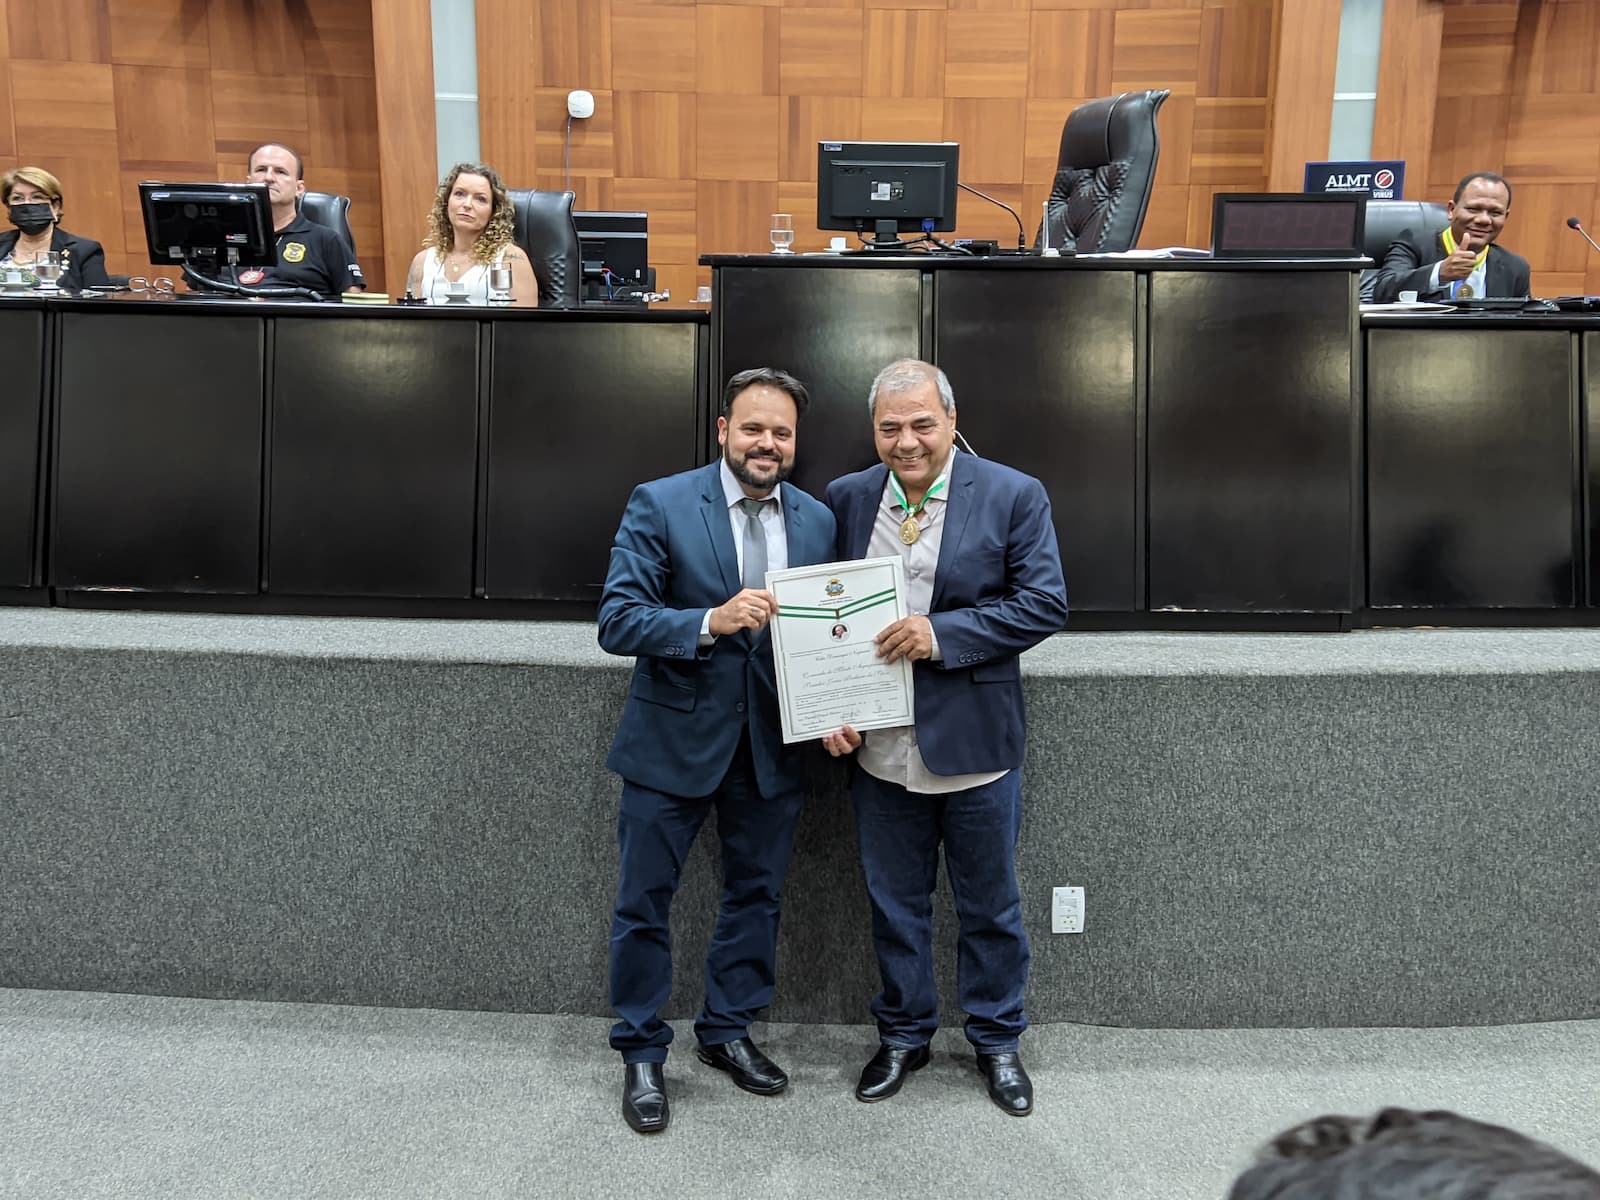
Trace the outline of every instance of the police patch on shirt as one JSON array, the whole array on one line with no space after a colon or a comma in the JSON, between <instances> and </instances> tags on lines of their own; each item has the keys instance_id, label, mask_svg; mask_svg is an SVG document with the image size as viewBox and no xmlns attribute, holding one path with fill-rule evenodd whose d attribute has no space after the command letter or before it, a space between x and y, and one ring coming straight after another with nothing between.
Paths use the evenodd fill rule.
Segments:
<instances>
[{"instance_id":1,"label":"police patch on shirt","mask_svg":"<svg viewBox=\"0 0 1600 1200\"><path fill-rule=\"evenodd\" d=\"M281 254L282 260L289 263L300 263L305 257L307 248L304 244L297 242L289 242L283 248Z\"/></svg>"}]
</instances>

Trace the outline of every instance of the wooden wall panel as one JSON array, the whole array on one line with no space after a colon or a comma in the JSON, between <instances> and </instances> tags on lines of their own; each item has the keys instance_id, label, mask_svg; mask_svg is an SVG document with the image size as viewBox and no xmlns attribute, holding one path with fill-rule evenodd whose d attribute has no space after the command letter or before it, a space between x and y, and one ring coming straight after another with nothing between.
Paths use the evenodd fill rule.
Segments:
<instances>
[{"instance_id":1,"label":"wooden wall panel","mask_svg":"<svg viewBox=\"0 0 1600 1200\"><path fill-rule=\"evenodd\" d=\"M66 229L103 242L112 273L150 274L136 187L140 179L242 179L248 152L265 141L284 141L303 156L309 187L352 195L352 225L369 280L381 287L384 279L370 0L24 0L0 5L0 157L43 166L63 180ZM421 236L408 229L407 245Z\"/></svg>"},{"instance_id":2,"label":"wooden wall panel","mask_svg":"<svg viewBox=\"0 0 1600 1200\"><path fill-rule=\"evenodd\" d=\"M1298 191L1303 187L1305 161L1325 159L1330 139L1341 0L1280 0L1277 10L1272 69L1272 107L1267 143L1266 179L1272 191Z\"/></svg>"},{"instance_id":3,"label":"wooden wall panel","mask_svg":"<svg viewBox=\"0 0 1600 1200\"><path fill-rule=\"evenodd\" d=\"M1535 295L1600 294L1600 259L1563 222L1574 215L1592 228L1600 223L1600 23L1600 0L1541 0L1525 3L1465 3L1460 0L1387 0L1374 153L1394 153L1408 160L1408 196L1447 201L1460 178L1474 170L1504 173L1514 188L1513 206L1501 241L1530 260ZM1428 95L1429 69L1437 84Z\"/></svg>"},{"instance_id":4,"label":"wooden wall panel","mask_svg":"<svg viewBox=\"0 0 1600 1200\"><path fill-rule=\"evenodd\" d=\"M431 18L429 0L379 0L372 9L371 60L375 67L375 107L382 208L385 278L392 293L402 293L407 269L425 234L426 218L438 189Z\"/></svg>"},{"instance_id":5,"label":"wooden wall panel","mask_svg":"<svg viewBox=\"0 0 1600 1200\"><path fill-rule=\"evenodd\" d=\"M481 147L513 186L562 186L566 91L580 86L596 94L596 117L573 125L570 180L582 206L649 210L657 280L683 302L710 274L695 265L703 252L766 250L768 216L778 210L792 214L800 249L820 249L830 235L816 228L815 165L818 140L961 141L963 180L1019 209L1030 242L1053 177L1063 121L1077 103L1123 89L1148 86L1174 89L1159 121L1163 147L1144 245L1205 242L1213 190L1259 188L1265 178L1279 0L540 0L538 25L528 20L528 0L477 0ZM1003 211L963 194L958 235L1015 240L1015 225Z\"/></svg>"}]
</instances>

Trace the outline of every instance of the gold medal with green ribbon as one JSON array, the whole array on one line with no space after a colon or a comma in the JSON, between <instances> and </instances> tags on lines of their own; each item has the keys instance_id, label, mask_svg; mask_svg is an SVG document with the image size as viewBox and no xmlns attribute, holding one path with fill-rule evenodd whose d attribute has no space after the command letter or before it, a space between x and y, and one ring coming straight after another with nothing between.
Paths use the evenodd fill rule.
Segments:
<instances>
[{"instance_id":1,"label":"gold medal with green ribbon","mask_svg":"<svg viewBox=\"0 0 1600 1200\"><path fill-rule=\"evenodd\" d=\"M907 515L901 524L899 531L900 541L909 547L918 540L921 531L916 519L922 512L928 503L948 483L948 476L944 476L935 481L921 501L914 506L910 505L903 489L893 471L890 471L891 488L896 499Z\"/></svg>"}]
</instances>

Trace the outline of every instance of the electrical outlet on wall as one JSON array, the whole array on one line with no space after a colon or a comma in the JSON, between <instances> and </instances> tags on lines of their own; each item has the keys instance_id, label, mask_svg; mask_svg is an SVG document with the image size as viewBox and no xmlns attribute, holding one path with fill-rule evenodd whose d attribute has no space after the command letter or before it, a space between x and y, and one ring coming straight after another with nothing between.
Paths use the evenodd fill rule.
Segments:
<instances>
[{"instance_id":1,"label":"electrical outlet on wall","mask_svg":"<svg viewBox=\"0 0 1600 1200\"><path fill-rule=\"evenodd\" d=\"M1052 903L1052 933L1082 933L1085 925L1085 905L1084 888L1077 886L1059 886L1053 888Z\"/></svg>"}]
</instances>

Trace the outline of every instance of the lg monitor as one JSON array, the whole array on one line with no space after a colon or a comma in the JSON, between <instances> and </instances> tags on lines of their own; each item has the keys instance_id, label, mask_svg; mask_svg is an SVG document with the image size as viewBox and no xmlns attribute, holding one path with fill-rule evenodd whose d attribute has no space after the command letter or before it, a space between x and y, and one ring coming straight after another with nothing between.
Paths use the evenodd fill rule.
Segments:
<instances>
[{"instance_id":1,"label":"lg monitor","mask_svg":"<svg viewBox=\"0 0 1600 1200\"><path fill-rule=\"evenodd\" d=\"M865 239L869 235L868 252L904 249L899 233L925 234L952 231L956 225L959 144L955 143L882 143L822 141L818 147L818 229L832 231L853 231Z\"/></svg>"},{"instance_id":2,"label":"lg monitor","mask_svg":"<svg viewBox=\"0 0 1600 1200\"><path fill-rule=\"evenodd\" d=\"M269 267L277 264L271 205L266 184L192 183L168 183L145 181L139 185L150 263L157 265L189 265L198 269L219 272L230 266Z\"/></svg>"},{"instance_id":3,"label":"lg monitor","mask_svg":"<svg viewBox=\"0 0 1600 1200\"><path fill-rule=\"evenodd\" d=\"M619 290L635 294L650 290L648 255L648 215L642 212L575 211L571 214L579 236L585 299L598 300L616 299Z\"/></svg>"}]
</instances>

